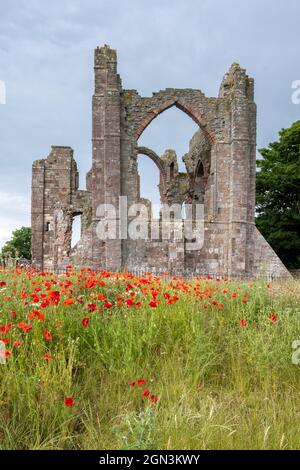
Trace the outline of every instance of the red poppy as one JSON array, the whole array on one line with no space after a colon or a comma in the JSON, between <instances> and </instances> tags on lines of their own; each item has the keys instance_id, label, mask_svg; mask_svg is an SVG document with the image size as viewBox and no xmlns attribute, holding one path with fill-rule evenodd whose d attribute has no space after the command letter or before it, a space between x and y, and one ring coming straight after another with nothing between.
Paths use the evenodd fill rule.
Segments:
<instances>
[{"instance_id":1,"label":"red poppy","mask_svg":"<svg viewBox=\"0 0 300 470\"><path fill-rule=\"evenodd\" d=\"M73 407L75 403L74 399L71 397L66 397L64 401L65 406L68 407Z\"/></svg>"},{"instance_id":2,"label":"red poppy","mask_svg":"<svg viewBox=\"0 0 300 470\"><path fill-rule=\"evenodd\" d=\"M134 382L136 381L131 380L130 382L130 386L133 387L134 387L136 383Z\"/></svg>"},{"instance_id":3,"label":"red poppy","mask_svg":"<svg viewBox=\"0 0 300 470\"><path fill-rule=\"evenodd\" d=\"M7 334L9 330L13 328L13 325L11 324L6 324L2 326L0 326L0 334Z\"/></svg>"},{"instance_id":4,"label":"red poppy","mask_svg":"<svg viewBox=\"0 0 300 470\"><path fill-rule=\"evenodd\" d=\"M29 332L32 328L33 327L29 324L27 324L23 322L19 322L17 325L18 328L22 329L22 330L24 333Z\"/></svg>"},{"instance_id":5,"label":"red poppy","mask_svg":"<svg viewBox=\"0 0 300 470\"><path fill-rule=\"evenodd\" d=\"M89 313L91 313L96 310L97 306L96 303L92 303L88 304L88 309Z\"/></svg>"},{"instance_id":6,"label":"red poppy","mask_svg":"<svg viewBox=\"0 0 300 470\"><path fill-rule=\"evenodd\" d=\"M150 397L150 401L155 404L158 402L158 397L156 395L152 394Z\"/></svg>"},{"instance_id":7,"label":"red poppy","mask_svg":"<svg viewBox=\"0 0 300 470\"><path fill-rule=\"evenodd\" d=\"M44 355L44 359L47 361L53 360L52 359L52 357L50 353L46 352Z\"/></svg>"},{"instance_id":8,"label":"red poppy","mask_svg":"<svg viewBox=\"0 0 300 470\"><path fill-rule=\"evenodd\" d=\"M105 306L105 308L109 309L113 306L112 305L110 302L106 302L104 306Z\"/></svg>"},{"instance_id":9,"label":"red poppy","mask_svg":"<svg viewBox=\"0 0 300 470\"><path fill-rule=\"evenodd\" d=\"M274 312L269 316L269 320L270 319L272 323L276 323L278 321L278 317L277 316Z\"/></svg>"},{"instance_id":10,"label":"red poppy","mask_svg":"<svg viewBox=\"0 0 300 470\"><path fill-rule=\"evenodd\" d=\"M52 335L48 329L45 329L43 335L45 340L47 341L51 341L52 339Z\"/></svg>"},{"instance_id":11,"label":"red poppy","mask_svg":"<svg viewBox=\"0 0 300 470\"><path fill-rule=\"evenodd\" d=\"M50 291L48 294L48 296L50 300L51 303L55 305L59 305L58 304L60 300L60 292L58 291Z\"/></svg>"},{"instance_id":12,"label":"red poppy","mask_svg":"<svg viewBox=\"0 0 300 470\"><path fill-rule=\"evenodd\" d=\"M90 320L90 318L88 317L86 317L82 319L82 325L85 329L87 327Z\"/></svg>"},{"instance_id":13,"label":"red poppy","mask_svg":"<svg viewBox=\"0 0 300 470\"><path fill-rule=\"evenodd\" d=\"M150 393L149 388L148 390L147 388L143 390L142 395L142 396L147 397L151 394Z\"/></svg>"},{"instance_id":14,"label":"red poppy","mask_svg":"<svg viewBox=\"0 0 300 470\"><path fill-rule=\"evenodd\" d=\"M247 321L244 319L243 318L240 322L240 324L242 327L246 327L247 325Z\"/></svg>"},{"instance_id":15,"label":"red poppy","mask_svg":"<svg viewBox=\"0 0 300 470\"><path fill-rule=\"evenodd\" d=\"M146 385L147 381L146 383L146 380L142 379L138 379L137 382L138 386L141 386Z\"/></svg>"}]
</instances>

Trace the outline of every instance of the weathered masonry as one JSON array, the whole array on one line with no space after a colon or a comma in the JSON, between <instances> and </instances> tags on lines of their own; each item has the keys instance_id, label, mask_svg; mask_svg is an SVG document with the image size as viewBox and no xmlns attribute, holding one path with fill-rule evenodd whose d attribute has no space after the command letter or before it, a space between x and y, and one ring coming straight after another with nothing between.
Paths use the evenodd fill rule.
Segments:
<instances>
[{"instance_id":1,"label":"weathered masonry","mask_svg":"<svg viewBox=\"0 0 300 470\"><path fill-rule=\"evenodd\" d=\"M141 97L136 90L124 90L117 70L116 51L107 46L95 49L95 89L92 105L93 130L92 141L92 166L86 177L86 190L79 190L77 166L70 147L53 146L48 157L34 162L32 181L32 241L34 262L42 269L61 269L70 263L80 266L111 270L145 268L159 268L167 271L198 272L202 274L220 274L232 276L257 276L261 274L271 274L277 277L288 275L288 271L255 227L256 124L256 106L254 102L254 82L239 65L233 64L221 83L219 97L206 97L201 90L169 88L155 93L150 97ZM151 203L140 198L137 157L140 153L152 159L160 171L160 188L161 202L171 204L204 203L204 246L198 250L189 252L186 240L144 239L135 240L120 238L100 240L95 229L102 218L97 209L100 204L112 204L118 208L120 196L127 196L128 208L132 203L146 202L150 208ZM174 105L197 123L199 129L191 140L189 152L183 157L187 173L179 173L176 152L168 150L160 157L151 149L138 146L138 138L155 117ZM81 238L75 247L71 248L72 224L75 216L81 216Z\"/></svg>"}]
</instances>

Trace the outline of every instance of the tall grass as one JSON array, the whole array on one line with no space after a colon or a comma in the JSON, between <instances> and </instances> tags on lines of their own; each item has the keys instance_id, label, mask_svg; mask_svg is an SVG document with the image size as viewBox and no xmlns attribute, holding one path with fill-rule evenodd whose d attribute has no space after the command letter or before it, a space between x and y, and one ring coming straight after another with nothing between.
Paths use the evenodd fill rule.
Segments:
<instances>
[{"instance_id":1,"label":"tall grass","mask_svg":"<svg viewBox=\"0 0 300 470\"><path fill-rule=\"evenodd\" d=\"M13 271L0 273L0 281L7 283L0 288L0 326L11 322L14 326L3 336L11 342L5 347L12 353L0 368L0 449L295 449L300 447L300 367L292 363L292 342L300 338L299 281L268 286L261 282L251 284L209 280L173 281L148 278L147 284L136 278L72 273L69 277L41 276ZM60 290L60 302L40 309L41 293ZM129 298L130 292L135 292L135 301L141 301L140 307L126 305L123 298ZM145 387L160 398L156 404L141 394ZM45 315L44 321L26 318L36 308ZM39 303L32 304L31 294L37 286L41 287ZM22 321L31 324L32 330L24 334L16 325ZM144 387L130 386L130 381L141 378L148 382ZM112 308L105 308L105 301L93 298L101 292L112 304ZM179 296L178 300L168 305L162 293ZM159 293L153 296L161 302L154 308L149 306L154 290ZM75 405L68 408L63 401L68 396L74 397ZM52 340L44 340L44 329L51 331ZM64 305L64 300L71 297L75 299L74 305ZM91 319L85 329L81 323L84 317ZM86 282L89 277L97 281L89 288ZM48 362L43 358L46 351L53 357ZM96 305L95 311L89 312L91 302ZM22 342L22 346L12 346L15 340ZM16 318L12 318L11 311L16 311Z\"/></svg>"}]
</instances>

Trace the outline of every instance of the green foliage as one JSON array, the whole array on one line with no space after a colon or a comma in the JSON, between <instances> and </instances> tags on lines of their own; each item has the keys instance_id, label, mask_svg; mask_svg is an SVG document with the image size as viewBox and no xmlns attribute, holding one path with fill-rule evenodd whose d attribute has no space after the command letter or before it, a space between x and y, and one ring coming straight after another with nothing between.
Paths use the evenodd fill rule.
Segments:
<instances>
[{"instance_id":1,"label":"green foliage","mask_svg":"<svg viewBox=\"0 0 300 470\"><path fill-rule=\"evenodd\" d=\"M286 265L290 268L300 268L300 121L296 121L290 128L281 130L279 134L279 141L269 144L268 148L264 148L259 150L263 158L258 160L257 164L260 170L257 174L257 216L256 223L259 229L275 251Z\"/></svg>"},{"instance_id":2,"label":"green foliage","mask_svg":"<svg viewBox=\"0 0 300 470\"><path fill-rule=\"evenodd\" d=\"M13 231L11 240L7 241L3 247L1 252L1 256L4 257L10 256L13 257L23 257L29 260L31 259L31 228L27 227L22 227L14 231Z\"/></svg>"}]
</instances>

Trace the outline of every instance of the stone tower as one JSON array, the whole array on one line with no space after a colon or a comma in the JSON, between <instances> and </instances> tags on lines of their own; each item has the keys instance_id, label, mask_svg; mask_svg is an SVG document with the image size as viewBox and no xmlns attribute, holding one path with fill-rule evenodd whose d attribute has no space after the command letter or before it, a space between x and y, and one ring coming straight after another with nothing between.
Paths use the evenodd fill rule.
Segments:
<instances>
[{"instance_id":1,"label":"stone tower","mask_svg":"<svg viewBox=\"0 0 300 470\"><path fill-rule=\"evenodd\" d=\"M150 97L141 97L136 90L124 90L117 70L116 51L106 46L96 49L94 58L95 86L92 104L92 166L87 175L86 190L78 190L78 172L71 147L54 146L46 159L35 161L33 165L32 190L32 242L34 263L42 269L58 270L71 263L80 266L111 270L144 268L170 271L232 276L257 276L261 274L271 274L275 277L288 276L288 271L255 227L256 124L256 106L254 100L254 82L238 64L233 64L222 80L218 97L206 97L201 90L187 89L166 89L155 93ZM146 237L134 240L127 236L127 228L134 218L128 213L125 230L121 228L120 195L128 207L142 202L151 207L151 203L140 199L137 160L139 153L151 158L159 169L161 202L165 204L199 204L203 205L203 244L198 250L190 250L187 240L165 240L160 233L157 238ZM195 121L199 128L190 143L190 149L183 158L187 173L179 173L176 152L169 150L159 157L153 149L138 146L138 139L154 118L174 105ZM100 238L97 227L102 222L115 224L117 236L106 239ZM71 247L73 217L81 215L81 238L75 247ZM100 207L115 207L114 215Z\"/></svg>"}]
</instances>

